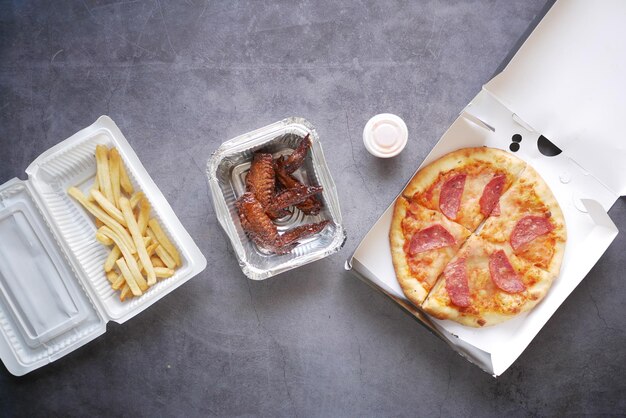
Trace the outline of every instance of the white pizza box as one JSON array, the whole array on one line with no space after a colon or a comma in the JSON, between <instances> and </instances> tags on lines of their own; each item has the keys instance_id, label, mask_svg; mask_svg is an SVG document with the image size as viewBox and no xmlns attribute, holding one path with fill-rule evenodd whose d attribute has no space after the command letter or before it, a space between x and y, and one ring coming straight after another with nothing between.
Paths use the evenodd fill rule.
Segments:
<instances>
[{"instance_id":1,"label":"white pizza box","mask_svg":"<svg viewBox=\"0 0 626 418\"><path fill-rule=\"evenodd\" d=\"M555 4L526 41L505 69L484 87L447 130L419 168L456 149L467 147L486 146L514 151L513 135L521 135L520 149L513 153L533 166L550 186L563 211L568 237L561 271L544 300L531 311L501 324L483 328L466 327L451 321L435 319L422 312L406 299L395 277L388 238L392 215L393 202L362 241L346 266L367 282L390 297L463 356L494 376L500 375L510 367L567 297L582 280L612 242L619 231L606 213L618 198L626 193L626 147L622 139L622 115L626 114L626 100L622 97L626 86L626 2L617 0L600 2L581 0L561 0ZM556 144L546 150L543 145Z\"/></svg>"},{"instance_id":2,"label":"white pizza box","mask_svg":"<svg viewBox=\"0 0 626 418\"><path fill-rule=\"evenodd\" d=\"M8 370L15 375L22 375L60 358L106 332L106 324L110 320L121 324L139 313L202 271L206 266L206 260L114 122L108 116L102 116L96 122L43 153L26 170L29 179L23 181L15 178L0 186L0 357ZM142 295L124 303L119 300L119 292L113 292L102 267L110 250L95 240L96 226L92 217L75 201L67 195L67 189L75 185L86 193L95 180L95 149L98 144L117 147L135 189L144 192L152 207L152 213L181 254L182 265L171 278L161 280Z\"/></svg>"}]
</instances>

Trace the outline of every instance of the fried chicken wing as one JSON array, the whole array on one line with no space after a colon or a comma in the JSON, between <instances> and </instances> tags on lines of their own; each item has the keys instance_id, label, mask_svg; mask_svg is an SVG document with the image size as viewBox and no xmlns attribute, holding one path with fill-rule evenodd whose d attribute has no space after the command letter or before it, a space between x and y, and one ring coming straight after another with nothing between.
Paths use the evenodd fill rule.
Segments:
<instances>
[{"instance_id":1,"label":"fried chicken wing","mask_svg":"<svg viewBox=\"0 0 626 418\"><path fill-rule=\"evenodd\" d=\"M254 194L259 203L264 207L267 207L275 194L275 188L276 184L273 158L271 154L265 153L255 153L253 159L250 169L246 177L246 190Z\"/></svg>"},{"instance_id":2,"label":"fried chicken wing","mask_svg":"<svg viewBox=\"0 0 626 418\"><path fill-rule=\"evenodd\" d=\"M289 174L293 173L294 171L302 165L305 159L311 144L310 137L308 133L301 141L293 153L288 156L282 156L279 158L277 163Z\"/></svg>"},{"instance_id":3,"label":"fried chicken wing","mask_svg":"<svg viewBox=\"0 0 626 418\"><path fill-rule=\"evenodd\" d=\"M266 214L264 208L251 192L246 192L237 200L236 205L241 223L243 228L257 245L268 248L273 246L279 238L277 227Z\"/></svg>"},{"instance_id":4,"label":"fried chicken wing","mask_svg":"<svg viewBox=\"0 0 626 418\"><path fill-rule=\"evenodd\" d=\"M315 196L310 196L300 203L296 204L296 207L304 213L308 215L317 215L322 207L322 204L319 199ZM290 174L285 171L284 168L277 165L275 168L276 176L280 184L287 189L305 186Z\"/></svg>"},{"instance_id":5,"label":"fried chicken wing","mask_svg":"<svg viewBox=\"0 0 626 418\"><path fill-rule=\"evenodd\" d=\"M290 206L292 206L302 202L309 197L322 191L323 187L313 186L305 186L301 184L297 187L282 190L281 192L277 193L266 208L266 212L269 216L269 217L274 219L281 216L282 210Z\"/></svg>"},{"instance_id":6,"label":"fried chicken wing","mask_svg":"<svg viewBox=\"0 0 626 418\"><path fill-rule=\"evenodd\" d=\"M318 223L307 224L296 227L289 230L284 233L280 238L283 245L288 245L298 240L304 239L310 236L320 232L331 222L326 220Z\"/></svg>"},{"instance_id":7,"label":"fried chicken wing","mask_svg":"<svg viewBox=\"0 0 626 418\"><path fill-rule=\"evenodd\" d=\"M280 235L276 227L267 215L261 205L251 192L246 192L237 200L236 205L241 223L243 228L249 236L258 246L279 254L285 254L289 252L298 244L297 240L301 240L321 231L329 224L329 221L323 221L318 223L302 225L291 229Z\"/></svg>"}]
</instances>

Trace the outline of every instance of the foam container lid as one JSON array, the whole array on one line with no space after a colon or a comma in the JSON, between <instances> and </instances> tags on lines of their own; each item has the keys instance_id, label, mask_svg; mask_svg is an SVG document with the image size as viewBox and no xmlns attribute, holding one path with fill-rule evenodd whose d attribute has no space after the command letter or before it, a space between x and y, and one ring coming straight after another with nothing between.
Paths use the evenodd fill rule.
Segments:
<instances>
[{"instance_id":1,"label":"foam container lid","mask_svg":"<svg viewBox=\"0 0 626 418\"><path fill-rule=\"evenodd\" d=\"M206 260L165 199L114 122L108 116L102 116L93 124L43 153L26 170L29 180L12 179L0 187L0 357L7 368L13 375L22 375L58 359L104 333L109 319L120 324L133 317L206 268ZM151 217L156 218L181 254L182 264L173 276L154 285L140 297L122 303L105 276L103 266L109 250L95 240L95 220L76 202L67 195L67 188L75 186L86 192L94 182L96 167L94 153L97 144L117 147L135 189L143 192L152 206Z\"/></svg>"}]
</instances>

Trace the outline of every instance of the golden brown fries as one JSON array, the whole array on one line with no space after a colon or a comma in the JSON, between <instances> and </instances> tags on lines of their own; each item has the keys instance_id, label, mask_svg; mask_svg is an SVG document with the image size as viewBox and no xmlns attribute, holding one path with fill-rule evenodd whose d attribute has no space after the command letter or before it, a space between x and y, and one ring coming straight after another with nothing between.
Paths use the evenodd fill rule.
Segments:
<instances>
[{"instance_id":1,"label":"golden brown fries","mask_svg":"<svg viewBox=\"0 0 626 418\"><path fill-rule=\"evenodd\" d=\"M120 184L122 188L128 195L132 195L134 191L132 184L126 171L124 166L121 162L119 165L119 176Z\"/></svg>"},{"instance_id":2,"label":"golden brown fries","mask_svg":"<svg viewBox=\"0 0 626 418\"><path fill-rule=\"evenodd\" d=\"M141 191L135 192L121 157L117 149L98 145L95 152L97 169L94 183L91 187L87 196L74 186L69 189L67 193L78 202L94 217L97 228L96 240L102 244L111 248L103 267L104 273L112 288L120 291L119 297L122 302L136 296L140 296L160 279L164 279L174 276L176 267L182 265L180 254L163 230L156 219L151 218L151 206Z\"/></svg>"},{"instance_id":3,"label":"golden brown fries","mask_svg":"<svg viewBox=\"0 0 626 418\"><path fill-rule=\"evenodd\" d=\"M74 187L72 187L68 190L68 194L78 201L94 216L102 221L107 226L119 234L121 238L128 247L132 253L136 253L133 242L129 234L126 229L106 213L100 206L88 201L81 191Z\"/></svg>"},{"instance_id":4,"label":"golden brown fries","mask_svg":"<svg viewBox=\"0 0 626 418\"><path fill-rule=\"evenodd\" d=\"M115 204L107 199L102 193L97 190L91 190L91 195L104 211L106 212L114 219L123 226L126 226L126 221L121 211L117 208Z\"/></svg>"},{"instance_id":5,"label":"golden brown fries","mask_svg":"<svg viewBox=\"0 0 626 418\"><path fill-rule=\"evenodd\" d=\"M148 223L152 232L153 232L156 239L160 244L174 260L177 266L181 266L181 260L180 255L174 246L164 233L156 219L150 219Z\"/></svg>"},{"instance_id":6,"label":"golden brown fries","mask_svg":"<svg viewBox=\"0 0 626 418\"><path fill-rule=\"evenodd\" d=\"M119 207L120 189L120 162L121 160L118 152L116 148L112 148L109 152L109 166L111 182L111 187L115 205Z\"/></svg>"},{"instance_id":7,"label":"golden brown fries","mask_svg":"<svg viewBox=\"0 0 626 418\"><path fill-rule=\"evenodd\" d=\"M140 201L144 198L144 194L141 192L136 192L131 196L130 201L132 209L134 210Z\"/></svg>"},{"instance_id":8,"label":"golden brown fries","mask_svg":"<svg viewBox=\"0 0 626 418\"><path fill-rule=\"evenodd\" d=\"M175 261L165 249L160 245L156 248L155 252L158 255L168 268L174 269L176 267L176 263Z\"/></svg>"},{"instance_id":9,"label":"golden brown fries","mask_svg":"<svg viewBox=\"0 0 626 418\"><path fill-rule=\"evenodd\" d=\"M108 151L106 147L102 145L98 145L95 152L97 169L97 174L99 182L99 187L108 200L115 201L112 193L108 158Z\"/></svg>"},{"instance_id":10,"label":"golden brown fries","mask_svg":"<svg viewBox=\"0 0 626 418\"><path fill-rule=\"evenodd\" d=\"M148 280L147 281L148 285L152 285L156 283L156 275L143 241L142 234L132 211L129 200L124 197L120 197L120 206L125 219L126 219L127 226L130 231L136 247L139 258L146 272Z\"/></svg>"}]
</instances>

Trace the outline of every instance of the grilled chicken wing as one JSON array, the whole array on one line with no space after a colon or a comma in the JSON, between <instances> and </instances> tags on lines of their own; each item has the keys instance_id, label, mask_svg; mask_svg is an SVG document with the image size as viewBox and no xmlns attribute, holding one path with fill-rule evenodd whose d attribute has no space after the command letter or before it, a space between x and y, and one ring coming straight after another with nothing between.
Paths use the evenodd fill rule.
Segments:
<instances>
[{"instance_id":1,"label":"grilled chicken wing","mask_svg":"<svg viewBox=\"0 0 626 418\"><path fill-rule=\"evenodd\" d=\"M304 201L311 196L322 191L323 187L311 186L305 186L300 183L297 187L285 189L275 195L268 206L265 208L268 215L274 219L285 215L281 212L287 207L295 205Z\"/></svg>"},{"instance_id":2,"label":"grilled chicken wing","mask_svg":"<svg viewBox=\"0 0 626 418\"><path fill-rule=\"evenodd\" d=\"M308 215L317 215L321 209L322 205L319 199L315 196L310 196L300 203L296 204L296 207L304 213ZM290 174L285 171L284 168L277 165L275 169L276 175L278 180L281 185L287 189L300 187L301 186L305 186L301 183Z\"/></svg>"},{"instance_id":3,"label":"grilled chicken wing","mask_svg":"<svg viewBox=\"0 0 626 418\"><path fill-rule=\"evenodd\" d=\"M272 155L267 153L255 153L253 159L250 169L246 177L246 187L247 191L253 193L257 200L263 207L267 207L274 196L275 190L275 175L273 159Z\"/></svg>"},{"instance_id":4,"label":"grilled chicken wing","mask_svg":"<svg viewBox=\"0 0 626 418\"><path fill-rule=\"evenodd\" d=\"M302 225L291 229L287 231L281 236L281 240L284 245L288 245L294 242L294 241L304 239L323 230L331 221L326 220L318 223L308 224Z\"/></svg>"},{"instance_id":5,"label":"grilled chicken wing","mask_svg":"<svg viewBox=\"0 0 626 418\"><path fill-rule=\"evenodd\" d=\"M236 205L241 223L243 228L254 242L261 247L271 251L277 254L285 254L289 252L298 244L297 240L306 238L322 230L330 221L324 221L319 223L303 225L293 228L287 231L282 235L278 233L277 228L265 212L264 209L252 193L246 192L237 200Z\"/></svg>"},{"instance_id":6,"label":"grilled chicken wing","mask_svg":"<svg viewBox=\"0 0 626 418\"><path fill-rule=\"evenodd\" d=\"M311 145L311 141L308 133L301 141L293 153L286 157L282 155L278 160L278 165L282 167L289 174L293 173L294 171L302 165L306 157L308 151Z\"/></svg>"},{"instance_id":7,"label":"grilled chicken wing","mask_svg":"<svg viewBox=\"0 0 626 418\"><path fill-rule=\"evenodd\" d=\"M249 235L252 240L259 245L264 247L273 245L277 241L279 236L277 228L266 214L264 208L251 192L246 192L236 201L236 206L242 226Z\"/></svg>"}]
</instances>

